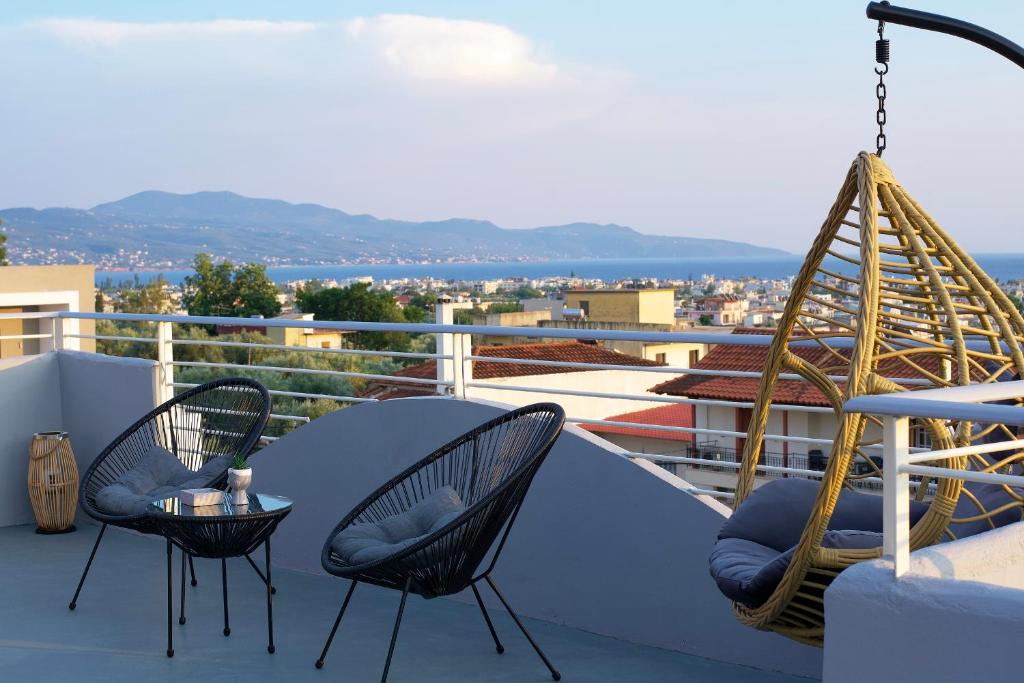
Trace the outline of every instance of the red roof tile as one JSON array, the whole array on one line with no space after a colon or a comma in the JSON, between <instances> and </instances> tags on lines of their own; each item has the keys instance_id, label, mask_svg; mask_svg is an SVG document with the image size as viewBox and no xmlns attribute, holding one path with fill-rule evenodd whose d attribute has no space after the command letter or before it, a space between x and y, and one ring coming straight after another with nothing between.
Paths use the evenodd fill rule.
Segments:
<instances>
[{"instance_id":1,"label":"red roof tile","mask_svg":"<svg viewBox=\"0 0 1024 683\"><path fill-rule=\"evenodd\" d=\"M604 418L609 421L679 427L694 427L694 410L691 404L671 404ZM642 437L674 441L693 442L693 434L686 432L667 431L637 427L632 427L590 424L580 424L581 428L599 434L613 434Z\"/></svg>"},{"instance_id":2,"label":"red roof tile","mask_svg":"<svg viewBox=\"0 0 1024 683\"><path fill-rule=\"evenodd\" d=\"M755 400L759 385L759 378L720 377L705 375L685 375L654 386L649 390L655 393L687 397L751 402ZM715 345L693 368L705 370L760 372L767 365L769 346L737 345ZM797 380L777 380L772 396L774 402L783 404L832 407L824 394L808 382ZM844 376L848 373L849 349L836 349L834 353L819 346L791 347L791 351L797 356L830 375ZM923 374L900 360L891 358L881 362L878 373L887 378L924 378ZM941 376L940 358L933 354L923 354L912 357L913 362L931 373ZM736 329L733 334L772 334L770 330L758 330ZM957 364L953 362L954 377Z\"/></svg>"},{"instance_id":3,"label":"red roof tile","mask_svg":"<svg viewBox=\"0 0 1024 683\"><path fill-rule=\"evenodd\" d=\"M495 346L481 346L474 349L474 355L487 357L575 363L583 363L645 367L659 366L664 364L630 355L608 350L600 346L573 341ZM479 361L473 361L473 378L477 380L581 372L590 371L585 368ZM412 392L413 385L399 381L404 377L431 379L437 378L437 368L435 359L406 367L393 373L397 380L377 382L364 396L378 397L381 387L400 385ZM416 396L435 392L432 385L416 385Z\"/></svg>"}]
</instances>

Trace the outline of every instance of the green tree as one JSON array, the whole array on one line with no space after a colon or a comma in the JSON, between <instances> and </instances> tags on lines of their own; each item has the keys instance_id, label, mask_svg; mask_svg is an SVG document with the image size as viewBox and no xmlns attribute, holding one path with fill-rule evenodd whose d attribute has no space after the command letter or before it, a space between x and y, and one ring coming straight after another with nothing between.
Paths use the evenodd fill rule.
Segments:
<instances>
[{"instance_id":1,"label":"green tree","mask_svg":"<svg viewBox=\"0 0 1024 683\"><path fill-rule=\"evenodd\" d=\"M496 302L487 307L484 313L489 314L494 314L520 312L523 312L523 305L516 302Z\"/></svg>"},{"instance_id":2,"label":"green tree","mask_svg":"<svg viewBox=\"0 0 1024 683\"><path fill-rule=\"evenodd\" d=\"M524 285L513 290L512 295L519 299L543 298L545 295L543 291Z\"/></svg>"},{"instance_id":3,"label":"green tree","mask_svg":"<svg viewBox=\"0 0 1024 683\"><path fill-rule=\"evenodd\" d=\"M702 314L698 320L699 325L704 326L710 326L713 322L713 317L707 314Z\"/></svg>"},{"instance_id":4,"label":"green tree","mask_svg":"<svg viewBox=\"0 0 1024 683\"><path fill-rule=\"evenodd\" d=\"M183 302L190 315L249 317L256 315L271 317L280 314L281 306L277 299L277 288L267 275L265 266L253 263L237 266L228 261L215 264L209 254L201 253L195 256L193 268L196 274L185 277Z\"/></svg>"},{"instance_id":5,"label":"green tree","mask_svg":"<svg viewBox=\"0 0 1024 683\"><path fill-rule=\"evenodd\" d=\"M168 282L160 275L148 283L137 288L123 289L119 292L119 297L113 306L116 313L135 313L166 314L174 311L174 305L168 289Z\"/></svg>"},{"instance_id":6,"label":"green tree","mask_svg":"<svg viewBox=\"0 0 1024 683\"><path fill-rule=\"evenodd\" d=\"M296 292L296 305L304 312L314 314L316 320L357 321L398 323L407 321L402 310L388 292L373 290L365 283L357 283L344 288L333 288L312 292L302 289ZM377 350L407 350L410 344L409 334L390 332L360 332L350 336L356 346Z\"/></svg>"},{"instance_id":7,"label":"green tree","mask_svg":"<svg viewBox=\"0 0 1024 683\"><path fill-rule=\"evenodd\" d=\"M235 299L235 309L233 315L241 317L250 317L256 315L272 317L281 313L281 305L277 298L278 294L278 288L266 274L266 265L250 263L236 267L234 273L233 288Z\"/></svg>"},{"instance_id":8,"label":"green tree","mask_svg":"<svg viewBox=\"0 0 1024 683\"><path fill-rule=\"evenodd\" d=\"M6 242L6 235L0 232L0 266L8 265L7 257ZM3 221L0 219L0 226L3 226Z\"/></svg>"},{"instance_id":9,"label":"green tree","mask_svg":"<svg viewBox=\"0 0 1024 683\"><path fill-rule=\"evenodd\" d=\"M1007 293L1007 296L1011 302L1017 309L1020 313L1024 314L1024 302L1017 296L1011 293Z\"/></svg>"}]
</instances>

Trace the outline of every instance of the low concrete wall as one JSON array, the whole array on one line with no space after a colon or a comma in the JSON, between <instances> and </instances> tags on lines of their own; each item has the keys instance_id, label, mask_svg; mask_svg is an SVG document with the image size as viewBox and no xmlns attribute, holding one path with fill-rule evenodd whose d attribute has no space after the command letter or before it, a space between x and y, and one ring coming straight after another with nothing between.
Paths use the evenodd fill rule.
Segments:
<instances>
[{"instance_id":1,"label":"low concrete wall","mask_svg":"<svg viewBox=\"0 0 1024 683\"><path fill-rule=\"evenodd\" d=\"M1019 681L1020 669L1010 664L1024 637L1024 522L1007 527L911 553L910 572L896 581L890 561L880 560L859 564L842 572L826 593L826 632L824 679L827 683L859 683L867 678L915 683Z\"/></svg>"},{"instance_id":2,"label":"low concrete wall","mask_svg":"<svg viewBox=\"0 0 1024 683\"><path fill-rule=\"evenodd\" d=\"M33 433L40 431L61 430L63 425L61 410L59 366L54 353L35 356L24 356L0 360L0 527L34 522L27 489L27 477L29 449Z\"/></svg>"},{"instance_id":3,"label":"low concrete wall","mask_svg":"<svg viewBox=\"0 0 1024 683\"><path fill-rule=\"evenodd\" d=\"M69 432L81 475L106 444L154 405L154 361L119 358L90 353L62 351L0 360L0 527L34 522L27 491L28 450L33 433L41 431L62 430Z\"/></svg>"},{"instance_id":4,"label":"low concrete wall","mask_svg":"<svg viewBox=\"0 0 1024 683\"><path fill-rule=\"evenodd\" d=\"M63 351L58 354L60 373L60 393L64 430L70 434L78 465L82 473L111 441L139 418L155 407L156 362L151 360L109 356L101 354L70 351Z\"/></svg>"},{"instance_id":5,"label":"low concrete wall","mask_svg":"<svg viewBox=\"0 0 1024 683\"><path fill-rule=\"evenodd\" d=\"M757 667L814 676L820 675L821 651L739 625L708 575L707 558L727 509L711 500L696 498L678 489L689 485L650 464L638 464L621 457L612 445L575 428L567 428L538 474L494 576L516 609L527 615L631 641ZM293 497L297 504L275 537L275 562L292 568L319 572L321 546L336 522L375 488L446 441L501 413L503 408L471 401L425 398L366 404L329 414L280 439L253 458L254 489Z\"/></svg>"}]
</instances>

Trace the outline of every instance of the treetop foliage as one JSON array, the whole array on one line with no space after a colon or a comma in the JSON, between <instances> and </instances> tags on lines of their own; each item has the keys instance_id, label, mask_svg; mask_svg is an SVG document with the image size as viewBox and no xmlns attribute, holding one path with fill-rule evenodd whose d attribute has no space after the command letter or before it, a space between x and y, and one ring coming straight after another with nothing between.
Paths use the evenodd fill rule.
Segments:
<instances>
[{"instance_id":1,"label":"treetop foliage","mask_svg":"<svg viewBox=\"0 0 1024 683\"><path fill-rule=\"evenodd\" d=\"M266 274L266 266L255 263L236 265L228 261L214 263L209 253L196 254L193 266L195 273L184 278L183 302L190 315L205 316L250 317L256 316L273 317L281 313L281 305L277 298L279 290Z\"/></svg>"}]
</instances>

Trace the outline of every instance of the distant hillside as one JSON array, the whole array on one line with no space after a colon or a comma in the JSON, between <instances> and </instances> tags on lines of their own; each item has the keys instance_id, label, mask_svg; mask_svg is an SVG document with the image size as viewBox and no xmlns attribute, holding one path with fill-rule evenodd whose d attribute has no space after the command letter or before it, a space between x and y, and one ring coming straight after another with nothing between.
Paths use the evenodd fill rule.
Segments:
<instances>
[{"instance_id":1,"label":"distant hillside","mask_svg":"<svg viewBox=\"0 0 1024 683\"><path fill-rule=\"evenodd\" d=\"M583 223L527 229L505 229L487 221L456 218L433 222L408 222L352 214L314 204L293 204L279 200L250 198L229 192L202 192L185 195L150 190L85 210L62 208L37 209L25 208L0 209L12 263L94 262L103 267L137 267L170 268L188 265L196 252L205 251L237 261L258 261L273 265L333 264L351 262L412 261L487 261L599 258L688 257L767 257L788 255L784 251L724 240L646 235L624 226Z\"/></svg>"}]
</instances>

